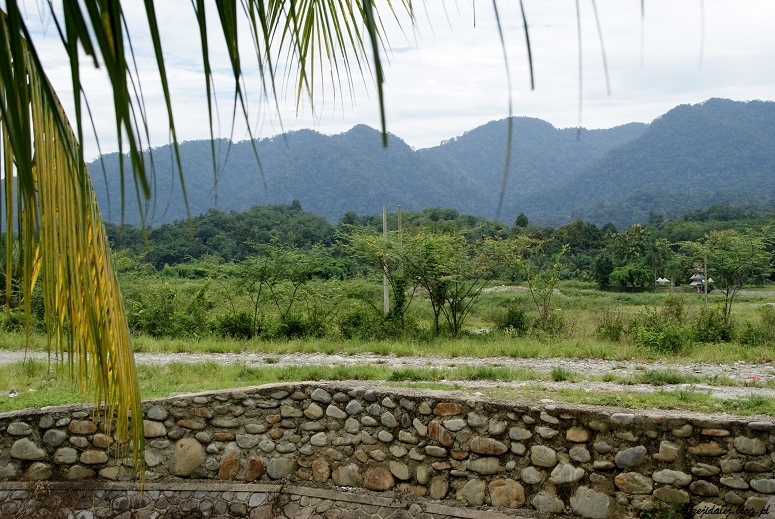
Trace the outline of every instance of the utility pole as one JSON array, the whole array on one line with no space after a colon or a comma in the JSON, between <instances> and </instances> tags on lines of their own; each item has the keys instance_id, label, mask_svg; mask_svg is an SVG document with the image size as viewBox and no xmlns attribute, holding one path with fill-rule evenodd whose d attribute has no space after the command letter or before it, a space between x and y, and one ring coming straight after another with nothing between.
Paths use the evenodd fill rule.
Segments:
<instances>
[{"instance_id":1,"label":"utility pole","mask_svg":"<svg viewBox=\"0 0 775 519\"><path fill-rule=\"evenodd\" d=\"M402 218L401 205L397 205L397 216L398 234L399 244L403 243L402 242Z\"/></svg>"},{"instance_id":2,"label":"utility pole","mask_svg":"<svg viewBox=\"0 0 775 519\"><path fill-rule=\"evenodd\" d=\"M390 310L389 301L389 289L387 263L383 263L383 308L384 314L387 318ZM387 221L387 211L386 206L384 203L382 207L383 233L383 237L386 243L388 238Z\"/></svg>"},{"instance_id":3,"label":"utility pole","mask_svg":"<svg viewBox=\"0 0 775 519\"><path fill-rule=\"evenodd\" d=\"M704 257L704 278L703 282L704 286L704 293L705 305L707 308L708 300L708 283L707 260L707 254L705 254Z\"/></svg>"}]
</instances>

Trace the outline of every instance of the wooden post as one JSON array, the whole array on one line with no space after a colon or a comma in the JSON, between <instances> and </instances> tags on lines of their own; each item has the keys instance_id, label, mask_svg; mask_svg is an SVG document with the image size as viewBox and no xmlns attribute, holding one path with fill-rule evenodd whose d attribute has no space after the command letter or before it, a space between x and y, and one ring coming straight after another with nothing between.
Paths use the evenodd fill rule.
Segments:
<instances>
[{"instance_id":1,"label":"wooden post","mask_svg":"<svg viewBox=\"0 0 775 519\"><path fill-rule=\"evenodd\" d=\"M389 292L388 273L387 264L383 264L383 307L384 315L388 316L390 310L389 301ZM384 203L382 206L383 232L383 237L387 243L388 236L387 221L387 211L386 206Z\"/></svg>"},{"instance_id":2,"label":"wooden post","mask_svg":"<svg viewBox=\"0 0 775 519\"><path fill-rule=\"evenodd\" d=\"M399 244L402 243L402 218L401 207L399 204L397 207L397 216L398 234Z\"/></svg>"},{"instance_id":3,"label":"wooden post","mask_svg":"<svg viewBox=\"0 0 775 519\"><path fill-rule=\"evenodd\" d=\"M703 282L704 286L704 299L705 299L704 303L707 308L708 300L708 283L707 260L707 254L705 254L704 257L704 278Z\"/></svg>"}]
</instances>

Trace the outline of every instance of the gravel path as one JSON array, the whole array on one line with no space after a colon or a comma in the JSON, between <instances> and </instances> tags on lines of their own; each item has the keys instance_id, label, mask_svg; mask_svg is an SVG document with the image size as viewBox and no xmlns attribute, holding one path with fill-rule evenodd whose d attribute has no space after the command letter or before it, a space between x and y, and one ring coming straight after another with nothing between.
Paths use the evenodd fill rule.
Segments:
<instances>
[{"instance_id":1,"label":"gravel path","mask_svg":"<svg viewBox=\"0 0 775 519\"><path fill-rule=\"evenodd\" d=\"M460 357L405 357L370 354L347 355L343 354L309 354L305 353L283 354L259 353L161 354L135 353L137 364L165 364L173 362L184 362L193 363L210 361L222 364L242 364L255 367L262 366L298 366L302 365L335 366L380 365L394 369L417 368L433 368L437 369L470 366L489 366L515 369L524 368L546 373L555 368L561 368L584 377L600 376L611 373L624 377L649 370L669 370L704 378L716 376L728 378L741 385L725 386L698 384L682 384L659 386L644 384L620 384L596 381L568 382L534 381L522 382L484 381L450 381L469 388L539 386L553 389L564 388L582 388L586 391L616 391L639 392L694 390L710 392L714 397L729 399L754 395L775 398L775 389L760 387L765 382L775 380L775 363L756 364L743 362L728 364L697 363L679 364L662 362L650 363L593 359L533 358L528 359L505 357L486 358ZM26 353L13 351L0 351L0 365L23 360ZM29 352L26 357L46 360L47 354L40 352Z\"/></svg>"}]
</instances>

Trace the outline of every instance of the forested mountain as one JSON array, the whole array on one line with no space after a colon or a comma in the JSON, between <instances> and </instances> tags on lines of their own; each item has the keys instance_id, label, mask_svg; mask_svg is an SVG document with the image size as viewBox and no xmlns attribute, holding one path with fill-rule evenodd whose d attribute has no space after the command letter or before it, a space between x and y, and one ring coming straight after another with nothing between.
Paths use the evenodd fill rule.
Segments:
<instances>
[{"instance_id":1,"label":"forested mountain","mask_svg":"<svg viewBox=\"0 0 775 519\"><path fill-rule=\"evenodd\" d=\"M703 104L679 106L649 124L634 123L606 130L558 129L540 119L514 118L509 177L501 219L510 225L520 212L527 214L531 223L558 226L580 217L599 224L611 221L619 227L646 220L649 212L673 215L717 203L752 204L771 209L775 196L775 102L737 102L712 98ZM430 149L414 150L396 136L390 135L388 149L381 148L379 132L361 124L342 134L326 136L308 129L256 141L260 169L250 142L215 141L217 167L213 167L210 141L193 141L180 144L190 213L194 217L215 206L224 211L243 211L255 205L288 204L297 199L305 210L335 222L348 211L363 215L377 214L383 203L413 211L440 206L488 218L495 217L507 148L507 119L488 123ZM155 198L145 204L146 224L158 225L187 217L170 146L153 149ZM100 204L109 221L121 222L119 155L111 154L89 165ZM137 226L140 222L137 202L130 194L126 197L124 221ZM135 192L127 179L128 194ZM217 196L214 186L214 168L217 179Z\"/></svg>"},{"instance_id":2,"label":"forested mountain","mask_svg":"<svg viewBox=\"0 0 775 519\"><path fill-rule=\"evenodd\" d=\"M633 123L607 130L559 129L540 119L517 117L513 119L513 140L510 152L509 174L504 204L505 214L524 212L524 206L538 195L542 196L564 182L575 177L604 157L607 152L640 136L648 126L641 123ZM478 181L489 198L494 201L500 194L507 148L508 121L505 119L488 123L453 139L444 142L439 146L418 151L418 155L431 157L440 163L447 164L450 169L459 169Z\"/></svg>"},{"instance_id":3,"label":"forested mountain","mask_svg":"<svg viewBox=\"0 0 775 519\"><path fill-rule=\"evenodd\" d=\"M226 211L243 211L254 205L287 204L297 199L306 211L318 214L334 222L350 210L360 214L375 214L384 202L393 208L399 204L411 211L434 206L451 206L470 213L477 213L492 205L480 186L460 171L447 171L444 166L419 156L405 142L391 135L388 148L382 148L380 132L361 124L343 134L328 136L309 130L303 130L257 141L256 147L260 160L260 169L249 141L231 144L223 139L216 142L217 171L217 191L213 188L214 178L212 155L209 141L192 141L181 144L182 165L185 172L186 190L191 216L198 215L213 207ZM187 217L169 145L152 151L156 175L154 192L158 195L146 204L146 224L157 225ZM90 166L101 208L106 205L104 177L108 178L111 205L108 221L121 222L119 170L119 155L113 154L103 157L106 175L102 174L101 163L95 160ZM136 202L130 199L125 205L125 222L134 225L141 224Z\"/></svg>"},{"instance_id":4,"label":"forested mountain","mask_svg":"<svg viewBox=\"0 0 775 519\"><path fill-rule=\"evenodd\" d=\"M594 221L609 221L622 224L645 220L649 212L673 216L719 203L748 204L771 208L775 202L775 103L756 101L743 103L720 99L711 99L702 104L678 106L652 122L646 131L636 139L611 151L601 160L589 166L578 176L569 180L562 186L549 188L540 195L565 200L573 216ZM540 209L540 204L525 207L525 213L532 214L531 208Z\"/></svg>"}]
</instances>

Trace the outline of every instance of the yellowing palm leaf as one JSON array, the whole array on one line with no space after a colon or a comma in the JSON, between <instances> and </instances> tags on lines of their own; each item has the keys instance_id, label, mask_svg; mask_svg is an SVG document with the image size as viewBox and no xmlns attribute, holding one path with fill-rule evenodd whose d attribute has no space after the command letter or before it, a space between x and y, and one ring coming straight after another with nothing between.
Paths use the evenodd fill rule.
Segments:
<instances>
[{"instance_id":1,"label":"yellowing palm leaf","mask_svg":"<svg viewBox=\"0 0 775 519\"><path fill-rule=\"evenodd\" d=\"M42 283L50 342L62 358L66 356L84 391L91 391L96 401L104 401L109 415L115 412L118 439L132 442L136 467L143 444L142 420L128 421L131 411L139 412L140 401L127 324L102 222L79 146L83 136L84 115L79 53L83 53L106 72L112 95L119 155L128 152L138 203L149 196L153 180L153 160L148 171L143 149L149 145L149 128L121 0L94 0L64 1L56 8L48 1L49 10L69 60L75 113L74 132L43 70L16 0L5 0L6 13L0 13L0 149L2 164L6 226L6 296L10 296L14 243L18 241L22 301L29 317L31 292L38 278ZM334 91L349 88L356 77L371 73L376 79L384 139L386 143L382 66L383 26L378 7L396 17L396 5L415 22L412 0L242 0L238 3L191 0L202 47L203 69L211 131L214 125L214 77L211 67L207 15L215 9L234 78L234 113L241 112L250 128L243 72L246 67L239 45L238 32L246 26L252 39L252 52L265 96L278 100L276 63L291 63L284 81L291 86L298 105L306 94L311 101L327 68ZM155 56L181 183L183 177L158 21L153 0L144 0L143 6ZM213 159L216 188L218 173Z\"/></svg>"},{"instance_id":2,"label":"yellowing palm leaf","mask_svg":"<svg viewBox=\"0 0 775 519\"><path fill-rule=\"evenodd\" d=\"M62 359L66 357L83 390L105 405L108 417L115 413L117 439L132 442L135 467L143 445L142 420L129 421L130 414L141 407L124 308L110 257L105 233L79 145L83 135L82 96L79 54L82 50L106 71L112 89L119 153L128 148L138 201L149 195L152 183L141 148L150 141L143 100L131 68L131 47L120 0L87 0L63 3L59 13L50 10L70 61L77 124L74 133L37 56L16 0L6 1L7 13L0 13L0 111L7 234L6 251L11 251L17 238L21 270L21 297L27 317L31 314L30 297L38 277L42 281L46 319L51 345ZM274 63L285 57L296 64L295 98L300 102L304 92L314 95L316 67L323 71L324 62L333 64L333 74L338 76L341 62L348 85L352 82L354 69L361 76L370 62L380 87L382 119L382 75L379 52L381 21L372 0L349 2L325 0L271 1L244 0L240 5L253 39L255 56L265 92L277 98ZM243 64L238 43L238 10L227 2L215 4L234 76L235 106L248 118L242 85ZM169 127L180 171L176 132L153 0L145 0L144 5L167 108ZM200 32L211 127L214 99L205 12L207 6L203 0L192 1ZM7 254L6 296L11 293L12 254ZM411 1L403 0L402 5L412 15ZM10 227L16 221L16 239Z\"/></svg>"},{"instance_id":3,"label":"yellowing palm leaf","mask_svg":"<svg viewBox=\"0 0 775 519\"><path fill-rule=\"evenodd\" d=\"M0 129L2 133L3 179L6 226L6 250L13 250L13 221L20 244L21 282L20 296L27 316L31 314L30 304L33 287L38 279L42 282L46 320L51 346L60 358L66 358L83 391L92 394L96 402L104 402L108 425L112 429L111 416L117 419L116 438L123 443L132 442L136 467L143 444L142 420L129 421L130 412L140 416L140 398L130 340L119 287L112 266L107 239L90 181L75 136L28 40L15 11L0 16L0 52L6 53L0 61ZM7 273L6 302L9 305L11 270ZM13 267L9 253L7 267Z\"/></svg>"}]
</instances>

